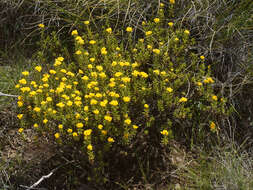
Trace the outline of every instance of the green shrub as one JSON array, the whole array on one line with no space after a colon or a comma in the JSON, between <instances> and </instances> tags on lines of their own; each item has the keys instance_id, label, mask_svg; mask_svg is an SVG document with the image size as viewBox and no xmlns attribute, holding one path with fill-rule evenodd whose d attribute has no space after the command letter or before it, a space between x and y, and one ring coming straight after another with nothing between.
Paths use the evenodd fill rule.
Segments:
<instances>
[{"instance_id":1,"label":"green shrub","mask_svg":"<svg viewBox=\"0 0 253 190\"><path fill-rule=\"evenodd\" d=\"M135 44L132 38L133 28L127 26L124 32L127 40L119 40L118 37L122 31L114 31L109 27L102 29L100 33L91 31L90 21L84 21L81 31L72 30L75 45L74 62L67 62L63 56L56 57L54 64L35 65L32 70L22 72L23 77L16 86L20 94L17 104L19 108L18 116L23 127L18 130L22 134L27 129L32 128L39 133L55 139L57 143L80 147L91 163L98 163L99 167L104 167L103 159L106 154L110 152L111 147L131 147L132 142L142 138L155 144L167 145L170 139L183 139L187 143L197 144L201 142L210 143L210 137L216 137L219 131L218 122L220 118L227 115L226 104L226 98L220 95L215 87L215 80L212 76L210 66L205 61L205 56L198 56L189 50L189 47L195 44L195 40L190 38L190 31L179 27L171 22L167 23L164 17L164 10L160 9L158 17L150 21L142 23L143 31L137 31L141 36ZM44 31L44 25L40 25L40 29ZM173 12L173 5L169 9Z\"/></svg>"}]
</instances>

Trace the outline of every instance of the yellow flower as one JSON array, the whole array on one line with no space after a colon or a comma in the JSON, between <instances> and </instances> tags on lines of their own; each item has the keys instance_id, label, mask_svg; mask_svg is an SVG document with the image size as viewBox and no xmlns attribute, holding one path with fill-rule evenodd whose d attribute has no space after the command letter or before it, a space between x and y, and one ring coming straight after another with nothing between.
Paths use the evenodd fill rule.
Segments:
<instances>
[{"instance_id":1,"label":"yellow flower","mask_svg":"<svg viewBox=\"0 0 253 190\"><path fill-rule=\"evenodd\" d=\"M95 67L97 68L96 69L101 72L103 69L104 68L100 65L99 65Z\"/></svg>"},{"instance_id":2,"label":"yellow flower","mask_svg":"<svg viewBox=\"0 0 253 190\"><path fill-rule=\"evenodd\" d=\"M47 97L46 100L47 102L51 102L52 100L52 98L51 97Z\"/></svg>"},{"instance_id":3,"label":"yellow flower","mask_svg":"<svg viewBox=\"0 0 253 190\"><path fill-rule=\"evenodd\" d=\"M33 110L36 112L40 112L41 109L39 107L35 107Z\"/></svg>"},{"instance_id":4,"label":"yellow flower","mask_svg":"<svg viewBox=\"0 0 253 190\"><path fill-rule=\"evenodd\" d=\"M97 93L94 95L98 98L101 98L103 95L101 93Z\"/></svg>"},{"instance_id":5,"label":"yellow flower","mask_svg":"<svg viewBox=\"0 0 253 190\"><path fill-rule=\"evenodd\" d=\"M174 23L172 22L170 22L168 23L169 27L173 27Z\"/></svg>"},{"instance_id":6,"label":"yellow flower","mask_svg":"<svg viewBox=\"0 0 253 190\"><path fill-rule=\"evenodd\" d=\"M200 82L195 83L199 86L202 86L202 83Z\"/></svg>"},{"instance_id":7,"label":"yellow flower","mask_svg":"<svg viewBox=\"0 0 253 190\"><path fill-rule=\"evenodd\" d=\"M44 105L48 102L45 101L41 101L41 105Z\"/></svg>"},{"instance_id":8,"label":"yellow flower","mask_svg":"<svg viewBox=\"0 0 253 190\"><path fill-rule=\"evenodd\" d=\"M87 147L88 150L92 151L93 149L92 145L90 143Z\"/></svg>"},{"instance_id":9,"label":"yellow flower","mask_svg":"<svg viewBox=\"0 0 253 190\"><path fill-rule=\"evenodd\" d=\"M101 48L101 53L102 55L106 55L107 53L106 48L104 47Z\"/></svg>"},{"instance_id":10,"label":"yellow flower","mask_svg":"<svg viewBox=\"0 0 253 190\"><path fill-rule=\"evenodd\" d=\"M23 87L19 89L23 92L29 92L30 91L30 87Z\"/></svg>"},{"instance_id":11,"label":"yellow flower","mask_svg":"<svg viewBox=\"0 0 253 190\"><path fill-rule=\"evenodd\" d=\"M65 60L64 59L63 57L58 57L57 60L61 62Z\"/></svg>"},{"instance_id":12,"label":"yellow flower","mask_svg":"<svg viewBox=\"0 0 253 190\"><path fill-rule=\"evenodd\" d=\"M164 7L164 3L160 3L160 7Z\"/></svg>"},{"instance_id":13,"label":"yellow flower","mask_svg":"<svg viewBox=\"0 0 253 190\"><path fill-rule=\"evenodd\" d=\"M89 107L88 106L84 106L84 111L88 111L89 109Z\"/></svg>"},{"instance_id":14,"label":"yellow flower","mask_svg":"<svg viewBox=\"0 0 253 190\"><path fill-rule=\"evenodd\" d=\"M105 115L104 118L106 121L111 122L112 121L112 117L108 115Z\"/></svg>"},{"instance_id":15,"label":"yellow flower","mask_svg":"<svg viewBox=\"0 0 253 190\"><path fill-rule=\"evenodd\" d=\"M79 36L78 36L74 39L78 42L76 43L83 45L84 44L84 40Z\"/></svg>"},{"instance_id":16,"label":"yellow flower","mask_svg":"<svg viewBox=\"0 0 253 190\"><path fill-rule=\"evenodd\" d=\"M115 62L114 60L111 65L114 66L118 65L117 64L116 60Z\"/></svg>"},{"instance_id":17,"label":"yellow flower","mask_svg":"<svg viewBox=\"0 0 253 190\"><path fill-rule=\"evenodd\" d=\"M97 42L94 40L92 40L88 42L92 45L93 45Z\"/></svg>"},{"instance_id":18,"label":"yellow flower","mask_svg":"<svg viewBox=\"0 0 253 190\"><path fill-rule=\"evenodd\" d=\"M105 134L106 136L107 132L106 130L102 130L101 132L104 136Z\"/></svg>"},{"instance_id":19,"label":"yellow flower","mask_svg":"<svg viewBox=\"0 0 253 190\"><path fill-rule=\"evenodd\" d=\"M214 83L214 80L210 77L208 77L202 82L207 83Z\"/></svg>"},{"instance_id":20,"label":"yellow flower","mask_svg":"<svg viewBox=\"0 0 253 190\"><path fill-rule=\"evenodd\" d=\"M138 126L136 125L131 126L134 128L132 129L138 129Z\"/></svg>"},{"instance_id":21,"label":"yellow flower","mask_svg":"<svg viewBox=\"0 0 253 190\"><path fill-rule=\"evenodd\" d=\"M160 19L159 18L155 18L154 21L155 23L159 23L160 21Z\"/></svg>"},{"instance_id":22,"label":"yellow flower","mask_svg":"<svg viewBox=\"0 0 253 190\"><path fill-rule=\"evenodd\" d=\"M66 105L68 106L72 106L73 104L73 102L69 100L70 101L67 101Z\"/></svg>"},{"instance_id":23,"label":"yellow flower","mask_svg":"<svg viewBox=\"0 0 253 190\"><path fill-rule=\"evenodd\" d=\"M76 113L75 116L76 119L78 119L82 116L78 113Z\"/></svg>"},{"instance_id":24,"label":"yellow flower","mask_svg":"<svg viewBox=\"0 0 253 190\"><path fill-rule=\"evenodd\" d=\"M130 119L126 119L124 122L125 124L130 125L131 124L131 120Z\"/></svg>"},{"instance_id":25,"label":"yellow flower","mask_svg":"<svg viewBox=\"0 0 253 190\"><path fill-rule=\"evenodd\" d=\"M158 68L157 70L153 70L154 73L158 75L160 74L160 70Z\"/></svg>"},{"instance_id":26,"label":"yellow flower","mask_svg":"<svg viewBox=\"0 0 253 190\"><path fill-rule=\"evenodd\" d=\"M164 71L163 70L160 74L164 76L166 75L166 72Z\"/></svg>"},{"instance_id":27,"label":"yellow flower","mask_svg":"<svg viewBox=\"0 0 253 190\"><path fill-rule=\"evenodd\" d=\"M153 52L157 54L160 54L160 50L158 49L153 49Z\"/></svg>"},{"instance_id":28,"label":"yellow flower","mask_svg":"<svg viewBox=\"0 0 253 190\"><path fill-rule=\"evenodd\" d=\"M108 101L106 100L100 102L100 106L105 107L107 105Z\"/></svg>"},{"instance_id":29,"label":"yellow flower","mask_svg":"<svg viewBox=\"0 0 253 190\"><path fill-rule=\"evenodd\" d=\"M46 88L50 87L49 86L49 84L46 83L42 85L45 87Z\"/></svg>"},{"instance_id":30,"label":"yellow flower","mask_svg":"<svg viewBox=\"0 0 253 190\"><path fill-rule=\"evenodd\" d=\"M55 135L54 135L57 140L60 136L60 134L59 133L55 133Z\"/></svg>"},{"instance_id":31,"label":"yellow flower","mask_svg":"<svg viewBox=\"0 0 253 190\"><path fill-rule=\"evenodd\" d=\"M218 99L216 95L213 95L212 98L214 101L217 101Z\"/></svg>"},{"instance_id":32,"label":"yellow flower","mask_svg":"<svg viewBox=\"0 0 253 190\"><path fill-rule=\"evenodd\" d=\"M27 76L29 75L29 72L28 71L24 71L23 70L22 75Z\"/></svg>"},{"instance_id":33,"label":"yellow flower","mask_svg":"<svg viewBox=\"0 0 253 190\"><path fill-rule=\"evenodd\" d=\"M144 108L148 109L149 107L149 105L148 104L144 104Z\"/></svg>"},{"instance_id":34,"label":"yellow flower","mask_svg":"<svg viewBox=\"0 0 253 190\"><path fill-rule=\"evenodd\" d=\"M132 27L127 27L126 30L128 32L132 32L133 31Z\"/></svg>"},{"instance_id":35,"label":"yellow flower","mask_svg":"<svg viewBox=\"0 0 253 190\"><path fill-rule=\"evenodd\" d=\"M49 70L49 73L52 74L56 74L56 71L54 70Z\"/></svg>"},{"instance_id":36,"label":"yellow flower","mask_svg":"<svg viewBox=\"0 0 253 190\"><path fill-rule=\"evenodd\" d=\"M55 105L61 108L62 108L66 105L64 103L60 102L57 104Z\"/></svg>"},{"instance_id":37,"label":"yellow flower","mask_svg":"<svg viewBox=\"0 0 253 190\"><path fill-rule=\"evenodd\" d=\"M171 5L172 4L175 4L175 0L170 0Z\"/></svg>"},{"instance_id":38,"label":"yellow flower","mask_svg":"<svg viewBox=\"0 0 253 190\"><path fill-rule=\"evenodd\" d=\"M98 113L99 115L99 110L97 109L96 109L92 112L97 115Z\"/></svg>"},{"instance_id":39,"label":"yellow flower","mask_svg":"<svg viewBox=\"0 0 253 190\"><path fill-rule=\"evenodd\" d=\"M84 21L85 26L86 25L89 25L90 22L87 20L88 21Z\"/></svg>"},{"instance_id":40,"label":"yellow flower","mask_svg":"<svg viewBox=\"0 0 253 190\"><path fill-rule=\"evenodd\" d=\"M24 130L24 128L19 128L18 131L20 133L22 133Z\"/></svg>"},{"instance_id":41,"label":"yellow flower","mask_svg":"<svg viewBox=\"0 0 253 190\"><path fill-rule=\"evenodd\" d=\"M76 101L74 102L76 106L81 106L82 102L83 101Z\"/></svg>"},{"instance_id":42,"label":"yellow flower","mask_svg":"<svg viewBox=\"0 0 253 190\"><path fill-rule=\"evenodd\" d=\"M78 71L79 74L83 74L84 73L80 68Z\"/></svg>"},{"instance_id":43,"label":"yellow flower","mask_svg":"<svg viewBox=\"0 0 253 190\"><path fill-rule=\"evenodd\" d=\"M152 31L149 31L145 32L145 35L148 36L152 34Z\"/></svg>"},{"instance_id":44,"label":"yellow flower","mask_svg":"<svg viewBox=\"0 0 253 190\"><path fill-rule=\"evenodd\" d=\"M89 80L88 76L83 76L81 79L85 81Z\"/></svg>"},{"instance_id":45,"label":"yellow flower","mask_svg":"<svg viewBox=\"0 0 253 190\"><path fill-rule=\"evenodd\" d=\"M200 55L200 59L203 60L206 58L202 55L201 57Z\"/></svg>"},{"instance_id":46,"label":"yellow flower","mask_svg":"<svg viewBox=\"0 0 253 190\"><path fill-rule=\"evenodd\" d=\"M141 77L146 78L148 77L148 74L144 72L140 72Z\"/></svg>"},{"instance_id":47,"label":"yellow flower","mask_svg":"<svg viewBox=\"0 0 253 190\"><path fill-rule=\"evenodd\" d=\"M99 73L99 76L102 78L106 78L107 76L104 72L100 72L102 73Z\"/></svg>"},{"instance_id":48,"label":"yellow flower","mask_svg":"<svg viewBox=\"0 0 253 190\"><path fill-rule=\"evenodd\" d=\"M173 92L173 89L169 87L165 89L170 93Z\"/></svg>"},{"instance_id":49,"label":"yellow flower","mask_svg":"<svg viewBox=\"0 0 253 190\"><path fill-rule=\"evenodd\" d=\"M115 142L113 138L111 137L110 137L106 140L110 143L111 143Z\"/></svg>"},{"instance_id":50,"label":"yellow flower","mask_svg":"<svg viewBox=\"0 0 253 190\"><path fill-rule=\"evenodd\" d=\"M106 31L107 32L111 34L112 32L112 28L107 28Z\"/></svg>"},{"instance_id":51,"label":"yellow flower","mask_svg":"<svg viewBox=\"0 0 253 190\"><path fill-rule=\"evenodd\" d=\"M68 76L74 77L75 75L75 74L69 71L66 73Z\"/></svg>"},{"instance_id":52,"label":"yellow flower","mask_svg":"<svg viewBox=\"0 0 253 190\"><path fill-rule=\"evenodd\" d=\"M130 97L126 96L127 97L123 97L123 101L125 102L129 102L130 101Z\"/></svg>"},{"instance_id":53,"label":"yellow flower","mask_svg":"<svg viewBox=\"0 0 253 190\"><path fill-rule=\"evenodd\" d=\"M40 28L44 28L46 26L43 24L38 24L39 29Z\"/></svg>"},{"instance_id":54,"label":"yellow flower","mask_svg":"<svg viewBox=\"0 0 253 190\"><path fill-rule=\"evenodd\" d=\"M116 100L112 100L109 104L113 106L117 106L118 105L118 101Z\"/></svg>"},{"instance_id":55,"label":"yellow flower","mask_svg":"<svg viewBox=\"0 0 253 190\"><path fill-rule=\"evenodd\" d=\"M76 55L80 55L82 52L79 50L78 49L75 53Z\"/></svg>"},{"instance_id":56,"label":"yellow flower","mask_svg":"<svg viewBox=\"0 0 253 190\"><path fill-rule=\"evenodd\" d=\"M184 34L189 35L190 33L190 31L189 30L185 30L184 33Z\"/></svg>"},{"instance_id":57,"label":"yellow flower","mask_svg":"<svg viewBox=\"0 0 253 190\"><path fill-rule=\"evenodd\" d=\"M67 131L68 133L72 133L74 131L70 128L68 128Z\"/></svg>"},{"instance_id":58,"label":"yellow flower","mask_svg":"<svg viewBox=\"0 0 253 190\"><path fill-rule=\"evenodd\" d=\"M86 129L88 130L84 130L83 134L85 135L83 136L90 136L92 132L92 129Z\"/></svg>"},{"instance_id":59,"label":"yellow flower","mask_svg":"<svg viewBox=\"0 0 253 190\"><path fill-rule=\"evenodd\" d=\"M179 99L179 102L187 102L188 99L185 97L183 97Z\"/></svg>"},{"instance_id":60,"label":"yellow flower","mask_svg":"<svg viewBox=\"0 0 253 190\"><path fill-rule=\"evenodd\" d=\"M33 126L34 128L38 128L38 124L36 122Z\"/></svg>"},{"instance_id":61,"label":"yellow flower","mask_svg":"<svg viewBox=\"0 0 253 190\"><path fill-rule=\"evenodd\" d=\"M37 93L41 93L44 92L40 89L36 90Z\"/></svg>"},{"instance_id":62,"label":"yellow flower","mask_svg":"<svg viewBox=\"0 0 253 190\"><path fill-rule=\"evenodd\" d=\"M165 136L169 136L167 135L169 134L167 130L163 130L162 132L161 130L161 134Z\"/></svg>"},{"instance_id":63,"label":"yellow flower","mask_svg":"<svg viewBox=\"0 0 253 190\"><path fill-rule=\"evenodd\" d=\"M21 84L25 84L23 85L27 84L27 81L23 78L24 79L20 79L19 82Z\"/></svg>"},{"instance_id":64,"label":"yellow flower","mask_svg":"<svg viewBox=\"0 0 253 190\"><path fill-rule=\"evenodd\" d=\"M36 71L41 72L42 71L42 67L40 66L36 66L35 69Z\"/></svg>"},{"instance_id":65,"label":"yellow flower","mask_svg":"<svg viewBox=\"0 0 253 190\"><path fill-rule=\"evenodd\" d=\"M59 130L63 129L63 125L61 124L59 124L58 127L58 129L61 129Z\"/></svg>"},{"instance_id":66,"label":"yellow flower","mask_svg":"<svg viewBox=\"0 0 253 190\"><path fill-rule=\"evenodd\" d=\"M24 114L18 114L17 117L18 119L22 119L23 115Z\"/></svg>"},{"instance_id":67,"label":"yellow flower","mask_svg":"<svg viewBox=\"0 0 253 190\"><path fill-rule=\"evenodd\" d=\"M151 45L147 45L148 50L149 49L152 49L152 46Z\"/></svg>"},{"instance_id":68,"label":"yellow flower","mask_svg":"<svg viewBox=\"0 0 253 190\"><path fill-rule=\"evenodd\" d=\"M213 121L212 123L211 121L210 126L211 131L215 131L216 129L216 125Z\"/></svg>"},{"instance_id":69,"label":"yellow flower","mask_svg":"<svg viewBox=\"0 0 253 190\"><path fill-rule=\"evenodd\" d=\"M77 30L73 30L71 34L72 35L78 35L78 31Z\"/></svg>"},{"instance_id":70,"label":"yellow flower","mask_svg":"<svg viewBox=\"0 0 253 190\"><path fill-rule=\"evenodd\" d=\"M46 119L44 119L43 122L45 124L49 121Z\"/></svg>"},{"instance_id":71,"label":"yellow flower","mask_svg":"<svg viewBox=\"0 0 253 190\"><path fill-rule=\"evenodd\" d=\"M98 103L97 100L93 99L91 99L90 102L91 105L96 105Z\"/></svg>"},{"instance_id":72,"label":"yellow flower","mask_svg":"<svg viewBox=\"0 0 253 190\"><path fill-rule=\"evenodd\" d=\"M136 62L131 65L133 68L134 68L139 66L140 65Z\"/></svg>"},{"instance_id":73,"label":"yellow flower","mask_svg":"<svg viewBox=\"0 0 253 190\"><path fill-rule=\"evenodd\" d=\"M78 128L83 128L83 123L77 123L76 126Z\"/></svg>"},{"instance_id":74,"label":"yellow flower","mask_svg":"<svg viewBox=\"0 0 253 190\"><path fill-rule=\"evenodd\" d=\"M138 77L136 76L140 75L140 72L136 70L135 69L132 73L133 76Z\"/></svg>"},{"instance_id":75,"label":"yellow flower","mask_svg":"<svg viewBox=\"0 0 253 190\"><path fill-rule=\"evenodd\" d=\"M78 135L75 131L72 135L73 137L77 137Z\"/></svg>"},{"instance_id":76,"label":"yellow flower","mask_svg":"<svg viewBox=\"0 0 253 190\"><path fill-rule=\"evenodd\" d=\"M113 75L115 75L115 77L120 77L122 74L122 72L117 72Z\"/></svg>"},{"instance_id":77,"label":"yellow flower","mask_svg":"<svg viewBox=\"0 0 253 190\"><path fill-rule=\"evenodd\" d=\"M125 83L132 81L131 80L131 78L127 77L123 77L121 80Z\"/></svg>"},{"instance_id":78,"label":"yellow flower","mask_svg":"<svg viewBox=\"0 0 253 190\"><path fill-rule=\"evenodd\" d=\"M99 124L98 127L98 129L102 130L103 129L103 125Z\"/></svg>"}]
</instances>

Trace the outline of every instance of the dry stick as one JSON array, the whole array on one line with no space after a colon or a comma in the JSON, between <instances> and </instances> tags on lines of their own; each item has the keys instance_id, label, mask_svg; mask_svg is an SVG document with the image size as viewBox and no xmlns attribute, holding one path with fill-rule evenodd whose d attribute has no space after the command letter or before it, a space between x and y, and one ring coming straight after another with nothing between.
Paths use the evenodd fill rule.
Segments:
<instances>
[{"instance_id":1,"label":"dry stick","mask_svg":"<svg viewBox=\"0 0 253 190\"><path fill-rule=\"evenodd\" d=\"M0 92L0 96L14 97L18 97L18 95L5 94L5 93Z\"/></svg>"},{"instance_id":2,"label":"dry stick","mask_svg":"<svg viewBox=\"0 0 253 190\"><path fill-rule=\"evenodd\" d=\"M21 185L19 186L24 187L26 188L26 190L36 189L34 188L39 185L44 179L51 177L52 174L54 173L55 169L53 170L47 175L43 176L35 183L31 186L29 187Z\"/></svg>"},{"instance_id":3,"label":"dry stick","mask_svg":"<svg viewBox=\"0 0 253 190\"><path fill-rule=\"evenodd\" d=\"M27 188L26 190L30 190L33 189L40 184L43 180L51 177L51 174L52 176L54 172L60 168L66 165L75 162L73 161L68 161L68 162L60 166L58 166L58 167L54 169L47 175L42 176L39 180L29 187L22 185L19 186Z\"/></svg>"}]
</instances>

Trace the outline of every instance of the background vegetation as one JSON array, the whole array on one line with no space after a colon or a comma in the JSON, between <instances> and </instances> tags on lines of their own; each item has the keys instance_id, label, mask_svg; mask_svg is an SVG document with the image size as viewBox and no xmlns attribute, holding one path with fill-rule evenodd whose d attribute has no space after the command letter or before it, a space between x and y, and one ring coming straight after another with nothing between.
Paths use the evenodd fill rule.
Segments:
<instances>
[{"instance_id":1,"label":"background vegetation","mask_svg":"<svg viewBox=\"0 0 253 190\"><path fill-rule=\"evenodd\" d=\"M252 85L253 77L252 57L253 23L253 2L249 0L206 0L200 1L196 0L188 1L183 0L169 1L152 0L148 1L132 0L82 0L56 1L44 0L40 1L30 0L1 0L0 7L0 92L8 94L18 94L15 86L21 77L21 72L33 68L35 64L53 63L55 58L62 54L68 61L73 61L75 50L71 34L74 29L82 30L84 20L89 20L93 31L98 34L104 31L105 27L111 26L113 32L118 32L117 36L120 42L127 44L129 39L125 34L125 28L129 26L133 28L132 39L134 45L142 35L143 30L142 22L150 21L158 15L162 2L165 6L164 13L166 22L173 22L175 27L190 30L190 37L197 42L188 47L187 51L192 52L199 56L205 56L205 62L211 66L211 73L215 78L215 90L222 97L226 97L229 116L220 117L215 121L220 129L213 141L199 140L199 143L189 146L184 137L170 140L167 146L149 143L144 140L139 142L143 144L138 151L132 151L121 149L116 149L104 159L107 164L102 171L102 182L89 178L91 172L96 175L89 163L83 161L78 148L60 146L49 138L41 137L29 129L24 139L18 134L19 123L16 117L17 109L15 97L0 96L0 189L24 189L30 186L46 175L53 173L50 177L43 180L37 187L52 189L79 189L83 183L96 189L231 189L252 189L252 145L253 123L252 112L253 108L252 97L253 89ZM42 22L45 26L43 37L39 26ZM190 140L192 132L184 131Z\"/></svg>"}]
</instances>

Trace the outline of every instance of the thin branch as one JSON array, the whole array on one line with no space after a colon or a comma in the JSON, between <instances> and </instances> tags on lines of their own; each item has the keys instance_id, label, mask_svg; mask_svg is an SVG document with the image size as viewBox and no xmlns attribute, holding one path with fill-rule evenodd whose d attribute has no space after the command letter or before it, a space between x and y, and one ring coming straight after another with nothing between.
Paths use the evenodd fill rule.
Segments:
<instances>
[{"instance_id":1,"label":"thin branch","mask_svg":"<svg viewBox=\"0 0 253 190\"><path fill-rule=\"evenodd\" d=\"M18 95L5 94L5 93L0 92L0 96L14 97L18 97Z\"/></svg>"}]
</instances>

